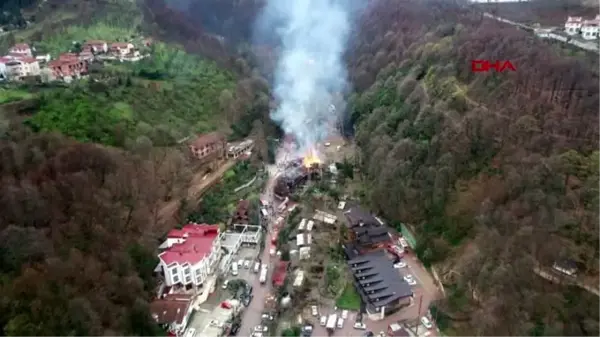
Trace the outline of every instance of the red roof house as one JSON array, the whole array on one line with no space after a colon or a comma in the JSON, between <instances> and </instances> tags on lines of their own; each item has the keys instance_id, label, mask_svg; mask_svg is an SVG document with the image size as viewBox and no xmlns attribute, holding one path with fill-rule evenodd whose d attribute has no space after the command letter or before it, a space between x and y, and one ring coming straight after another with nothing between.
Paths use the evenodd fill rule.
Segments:
<instances>
[{"instance_id":1,"label":"red roof house","mask_svg":"<svg viewBox=\"0 0 600 337\"><path fill-rule=\"evenodd\" d=\"M166 286L171 286L179 284L184 285L194 285L198 286L202 285L205 279L214 272L213 268L218 261L220 256L219 225L211 225L190 223L186 225L181 229L174 229L169 232L165 243L160 248L167 248L158 255L160 262L160 266L164 274Z\"/></svg>"},{"instance_id":2,"label":"red roof house","mask_svg":"<svg viewBox=\"0 0 600 337\"><path fill-rule=\"evenodd\" d=\"M169 294L163 298L154 300L150 305L150 311L154 320L160 325L167 328L168 331L176 335L176 334L184 329L192 312L192 304L193 296L189 294Z\"/></svg>"}]
</instances>

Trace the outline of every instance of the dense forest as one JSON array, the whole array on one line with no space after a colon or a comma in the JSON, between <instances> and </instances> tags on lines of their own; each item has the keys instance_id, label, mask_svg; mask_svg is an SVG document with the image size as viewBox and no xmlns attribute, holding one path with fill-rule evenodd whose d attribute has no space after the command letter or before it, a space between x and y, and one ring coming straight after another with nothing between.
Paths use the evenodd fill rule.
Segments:
<instances>
[{"instance_id":1,"label":"dense forest","mask_svg":"<svg viewBox=\"0 0 600 337\"><path fill-rule=\"evenodd\" d=\"M0 141L2 192L0 203L0 252L2 281L0 287L0 326L4 335L112 335L117 334L150 335L160 334L148 314L148 303L153 286L152 272L157 262L154 250L159 240L169 228L163 228L157 220L162 201L180 194L181 181L189 179L190 171L185 169L188 158L181 153L162 148L136 153L128 153L92 144L81 144L59 135L49 134L35 134L19 123L11 123Z\"/></svg>"},{"instance_id":2,"label":"dense forest","mask_svg":"<svg viewBox=\"0 0 600 337\"><path fill-rule=\"evenodd\" d=\"M418 3L381 0L374 3L364 15L350 51L350 70L357 93L352 97L352 119L357 127L356 140L361 150L362 170L369 185L369 199L373 207L388 218L413 225L419 236L418 254L425 263L437 267L450 293L438 309L457 325L474 334L494 335L560 334L575 335L598 335L598 298L579 289L553 286L534 274L535 266L550 266L562 257L576 261L582 277L596 288L598 278L598 65L563 56L552 47L522 31L492 21L482 20L480 14L443 2ZM472 59L503 59L518 64L517 72L481 74L469 71Z\"/></svg>"},{"instance_id":3,"label":"dense forest","mask_svg":"<svg viewBox=\"0 0 600 337\"><path fill-rule=\"evenodd\" d=\"M268 118L270 97L268 84L245 57L227 51L216 38L204 33L200 26L188 25L159 1L147 1L143 7L129 1L65 1L49 0L43 4L33 24L0 36L0 53L16 42L27 42L41 52L56 54L78 48L76 44L88 39L140 42L144 37L155 37L152 46L141 51L151 56L137 63L91 64L88 80L65 84L6 83L0 91L0 139L2 194L0 201L0 263L0 331L5 335L162 335L148 313L148 304L155 291L153 270L156 265L157 246L172 224L162 220L160 211L169 201L184 201L194 169L198 166L179 143L199 133L218 130L235 139L251 136L256 141L259 158L267 158L267 136L278 131ZM210 220L223 211L214 208L234 202L215 192L200 208L187 210L194 217ZM225 182L238 185L248 181L256 168L238 168L228 173L236 176Z\"/></svg>"}]
</instances>

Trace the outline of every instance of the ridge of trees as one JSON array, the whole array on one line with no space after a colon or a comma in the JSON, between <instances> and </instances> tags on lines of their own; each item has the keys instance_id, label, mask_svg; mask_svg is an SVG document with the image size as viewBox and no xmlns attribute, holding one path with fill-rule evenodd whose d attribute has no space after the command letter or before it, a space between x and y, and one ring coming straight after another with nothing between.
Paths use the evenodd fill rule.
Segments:
<instances>
[{"instance_id":1,"label":"ridge of trees","mask_svg":"<svg viewBox=\"0 0 600 337\"><path fill-rule=\"evenodd\" d=\"M486 335L561 334L598 335L598 298L578 289L550 284L534 274L533 269L538 263L549 267L557 259L568 258L577 262L581 276L597 285L598 269L598 65L572 57L565 57L545 43L524 32L481 18L480 14L451 3L381 0L372 3L355 34L349 55L350 73L357 92L352 98L351 111L361 155L361 168L370 186L369 197L373 207L390 219L414 224L419 236L418 254L423 261L436 267L450 294L436 309L446 317L462 317L460 321L450 321L452 328L465 332ZM509 60L517 65L517 71L506 73L471 73L470 62L474 59Z\"/></svg>"},{"instance_id":2,"label":"ridge of trees","mask_svg":"<svg viewBox=\"0 0 600 337\"><path fill-rule=\"evenodd\" d=\"M167 229L157 219L164 200L183 195L187 188L184 183L191 177L187 156L172 149L154 148L147 152L129 153L92 144L82 144L55 134L35 134L19 123L12 123L0 141L2 194L0 201L0 275L3 280L0 285L0 329L4 335L163 335L149 316L148 304L154 291L153 270L157 263L156 248Z\"/></svg>"}]
</instances>

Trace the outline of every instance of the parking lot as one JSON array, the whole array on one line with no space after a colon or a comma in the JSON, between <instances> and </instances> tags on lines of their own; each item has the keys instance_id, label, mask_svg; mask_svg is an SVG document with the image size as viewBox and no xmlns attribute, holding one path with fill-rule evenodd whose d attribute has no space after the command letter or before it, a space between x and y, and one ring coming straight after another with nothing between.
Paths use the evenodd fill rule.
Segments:
<instances>
[{"instance_id":1,"label":"parking lot","mask_svg":"<svg viewBox=\"0 0 600 337\"><path fill-rule=\"evenodd\" d=\"M222 288L223 283L217 285L215 292L208 297L207 301L199 305L199 308L193 313L188 327L196 329L196 331L202 331L204 328L210 321L210 315L214 308L218 306L222 301L233 298L231 291ZM242 262L242 267L238 269L238 276L233 276L230 269L224 276L224 280L243 279L253 286L254 280L258 278L257 274L253 273L252 270L253 264L257 257L258 251L254 246L242 246L234 256L232 263L237 263L241 260L247 260L252 262L249 268L245 268Z\"/></svg>"},{"instance_id":2,"label":"parking lot","mask_svg":"<svg viewBox=\"0 0 600 337\"><path fill-rule=\"evenodd\" d=\"M376 321L364 320L367 326L367 330L371 331L377 335L381 331L387 331L389 325L398 322L409 322L414 326L419 318L426 315L429 307L432 302L441 297L441 293L435 284L433 278L416 257L411 253L407 253L402 260L406 263L406 267L402 268L398 268L398 271L403 277L410 274L417 283L411 286L414 294L414 299L412 304L408 307L404 308L380 321ZM436 336L438 333L436 328L428 329L420 323L417 333L421 336ZM412 327L413 332L418 329Z\"/></svg>"}]
</instances>

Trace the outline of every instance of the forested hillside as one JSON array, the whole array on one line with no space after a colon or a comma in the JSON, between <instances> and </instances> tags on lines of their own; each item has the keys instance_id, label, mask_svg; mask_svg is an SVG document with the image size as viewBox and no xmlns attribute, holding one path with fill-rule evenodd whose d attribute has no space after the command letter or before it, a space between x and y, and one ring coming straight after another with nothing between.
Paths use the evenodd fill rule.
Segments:
<instances>
[{"instance_id":1,"label":"forested hillside","mask_svg":"<svg viewBox=\"0 0 600 337\"><path fill-rule=\"evenodd\" d=\"M26 127L12 122L0 141L2 191L0 201L0 272L3 281L0 286L0 326L4 335L113 335L117 334L150 335L160 334L148 313L148 303L153 286L152 272L156 264L154 248L167 230L157 222L157 213L164 199L180 195L181 181L189 180L190 171L185 169L186 159L184 154L159 148L138 154L127 153L90 144L81 144L58 135L46 134L34 134Z\"/></svg>"},{"instance_id":2,"label":"forested hillside","mask_svg":"<svg viewBox=\"0 0 600 337\"><path fill-rule=\"evenodd\" d=\"M549 46L524 32L493 22L448 3L381 0L373 3L363 17L349 53L352 78L357 92L352 99L352 118L357 127L356 138L362 154L361 167L368 183L371 204L388 218L414 225L419 237L418 254L424 262L437 268L450 294L440 306L439 315L461 332L488 335L551 334L598 335L598 298L579 289L551 285L533 273L536 265L549 266L561 258L574 259L577 263L582 277L597 287L598 265L598 66L560 55ZM518 67L515 73L471 73L470 65L472 59L510 60Z\"/></svg>"},{"instance_id":3,"label":"forested hillside","mask_svg":"<svg viewBox=\"0 0 600 337\"><path fill-rule=\"evenodd\" d=\"M132 41L139 47L148 38L153 45L139 48L150 56L136 63L95 63L90 66L88 79L67 84L4 83L0 91L0 141L2 194L0 206L0 332L5 335L165 335L150 318L148 304L155 292L153 270L156 265L157 248L169 227L158 218L166 202L185 200L193 171L198 166L178 144L199 133L218 130L232 139L253 136L262 157L266 157L266 137L276 130L268 118L269 90L267 82L240 56L227 51L216 37L204 33L201 26L190 25L183 16L168 9L162 1L89 0L83 1L43 1L33 23L0 36L0 54L17 41L28 43L39 53L47 52L53 55L77 49L78 43L90 39L113 41ZM186 210L201 218L206 207Z\"/></svg>"}]
</instances>

